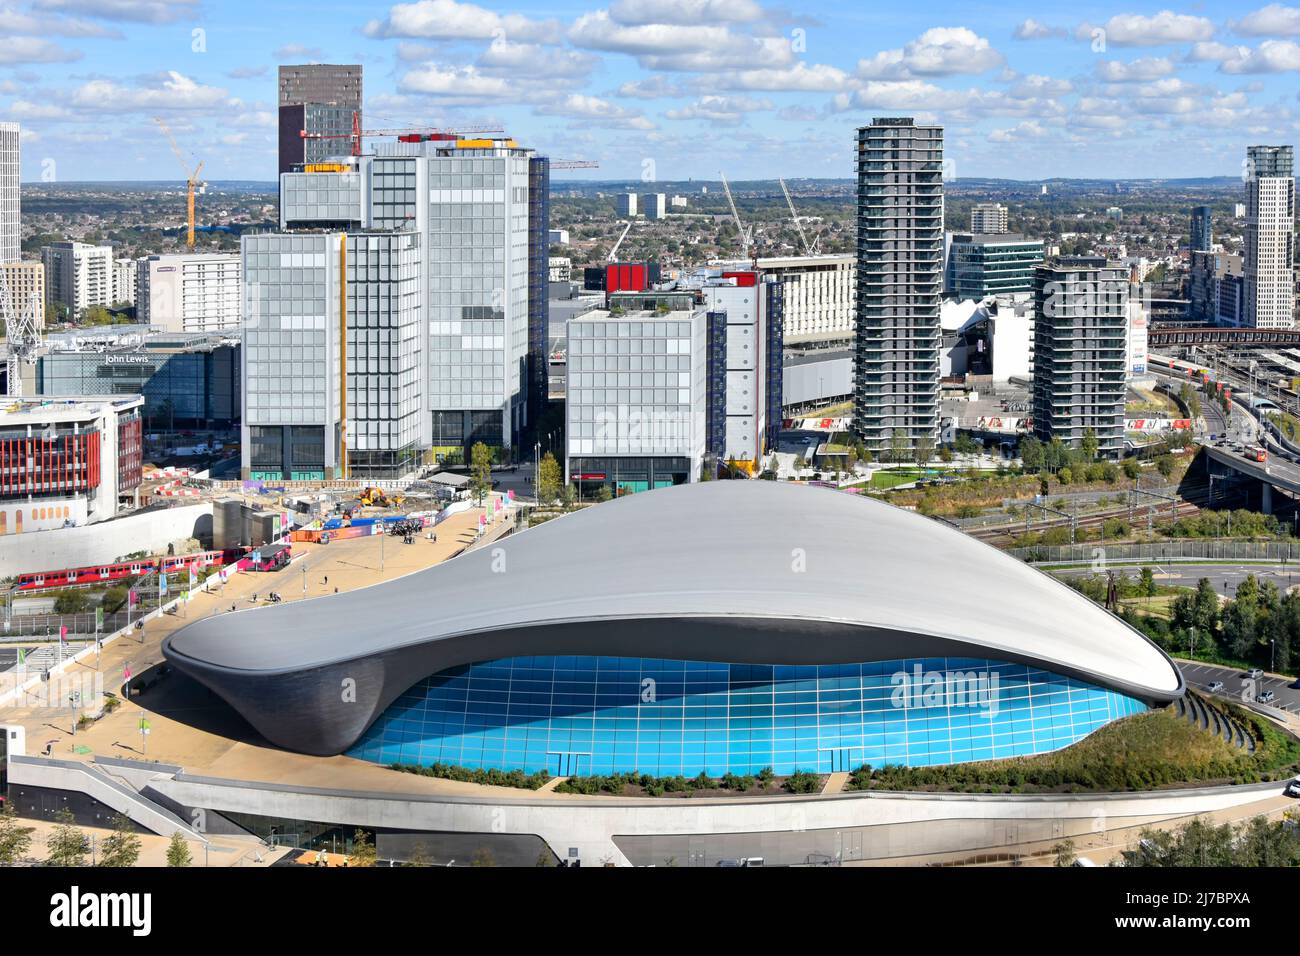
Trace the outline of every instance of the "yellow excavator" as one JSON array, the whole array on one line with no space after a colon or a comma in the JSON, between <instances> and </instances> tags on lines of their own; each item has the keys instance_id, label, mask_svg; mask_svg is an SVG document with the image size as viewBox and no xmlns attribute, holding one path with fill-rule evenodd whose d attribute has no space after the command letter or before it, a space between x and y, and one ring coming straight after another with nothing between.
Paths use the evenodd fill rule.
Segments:
<instances>
[{"instance_id":1,"label":"yellow excavator","mask_svg":"<svg viewBox=\"0 0 1300 956\"><path fill-rule=\"evenodd\" d=\"M381 489L377 487L367 487L360 493L360 504L364 507L375 507L384 508L400 506L404 500L403 496L397 494L391 498Z\"/></svg>"}]
</instances>

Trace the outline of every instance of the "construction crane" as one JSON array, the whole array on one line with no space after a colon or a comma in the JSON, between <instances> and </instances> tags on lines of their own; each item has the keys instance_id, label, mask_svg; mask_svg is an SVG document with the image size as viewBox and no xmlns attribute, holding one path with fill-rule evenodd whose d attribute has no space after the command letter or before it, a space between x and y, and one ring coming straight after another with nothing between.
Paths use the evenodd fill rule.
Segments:
<instances>
[{"instance_id":1,"label":"construction crane","mask_svg":"<svg viewBox=\"0 0 1300 956\"><path fill-rule=\"evenodd\" d=\"M607 257L606 262L612 262L616 261L616 256L619 248L629 232L632 225L632 221L628 221L621 235L614 245Z\"/></svg>"},{"instance_id":2,"label":"construction crane","mask_svg":"<svg viewBox=\"0 0 1300 956\"><path fill-rule=\"evenodd\" d=\"M7 382L8 394L12 397L21 397L23 393L21 367L24 363L31 364L35 362L37 350L41 341L39 332L42 304L40 296L34 292L25 307L20 310L13 301L4 268L0 266L0 315L7 341Z\"/></svg>"},{"instance_id":3,"label":"construction crane","mask_svg":"<svg viewBox=\"0 0 1300 956\"><path fill-rule=\"evenodd\" d=\"M734 218L742 245L751 260L752 268L757 269L757 250L753 236L753 228L745 226L741 220L726 176L720 170L719 174L723 185L733 218Z\"/></svg>"},{"instance_id":4,"label":"construction crane","mask_svg":"<svg viewBox=\"0 0 1300 956\"><path fill-rule=\"evenodd\" d=\"M158 124L165 134L173 151L186 174L187 196L187 246L192 250L195 245L195 202L196 190L200 195L206 191L206 184L199 177L203 164L202 160L191 171L188 160L176 142L171 130L162 118L154 116L154 121Z\"/></svg>"},{"instance_id":5,"label":"construction crane","mask_svg":"<svg viewBox=\"0 0 1300 956\"><path fill-rule=\"evenodd\" d=\"M789 191L783 179L778 178L780 185L791 214L793 222L800 238L806 255L812 256L818 254L820 247L820 237L816 238L814 242L810 244L794 205Z\"/></svg>"},{"instance_id":6,"label":"construction crane","mask_svg":"<svg viewBox=\"0 0 1300 956\"><path fill-rule=\"evenodd\" d=\"M440 138L453 139L462 133L493 133L504 132L503 126L495 125L473 126L459 126L454 129L445 129L426 127L395 128L362 130L360 124L360 113L353 111L353 130L348 133L322 133L300 130L300 137L304 139L339 139L343 138L352 140L351 149L351 156L360 156L362 139L368 137L396 136L407 141L417 142L425 139Z\"/></svg>"},{"instance_id":7,"label":"construction crane","mask_svg":"<svg viewBox=\"0 0 1300 956\"><path fill-rule=\"evenodd\" d=\"M550 169L574 169L599 168L599 161L573 160L553 160L549 162Z\"/></svg>"}]
</instances>

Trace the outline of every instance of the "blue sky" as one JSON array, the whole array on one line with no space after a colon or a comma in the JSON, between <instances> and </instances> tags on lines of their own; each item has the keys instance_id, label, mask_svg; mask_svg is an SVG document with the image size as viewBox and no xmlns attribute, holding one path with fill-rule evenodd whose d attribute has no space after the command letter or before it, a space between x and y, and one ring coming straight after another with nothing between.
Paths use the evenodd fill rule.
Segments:
<instances>
[{"instance_id":1,"label":"blue sky","mask_svg":"<svg viewBox=\"0 0 1300 956\"><path fill-rule=\"evenodd\" d=\"M1077 3L1046 13L1044 4L1021 2L764 2L760 0L611 0L580 3L425 0L397 4L231 0L0 0L0 117L23 124L23 180L174 179L181 169L151 117L162 115L210 179L273 179L275 168L275 74L280 62L363 63L367 127L500 124L521 142L559 158L597 159L601 169L563 174L575 178L715 178L720 168L732 179L852 175L853 129L877 115L913 115L947 127L948 175L1036 178L1236 175L1247 143L1296 143L1300 134L1300 6L1254 3Z\"/></svg>"}]
</instances>

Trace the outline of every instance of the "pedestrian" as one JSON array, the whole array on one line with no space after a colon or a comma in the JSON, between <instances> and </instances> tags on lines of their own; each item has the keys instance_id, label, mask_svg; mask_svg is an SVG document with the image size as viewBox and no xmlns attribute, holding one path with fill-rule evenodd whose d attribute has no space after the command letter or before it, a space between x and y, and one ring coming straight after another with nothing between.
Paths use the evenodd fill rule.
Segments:
<instances>
[{"instance_id":1,"label":"pedestrian","mask_svg":"<svg viewBox=\"0 0 1300 956\"><path fill-rule=\"evenodd\" d=\"M340 593L339 592L337 585L334 589L334 593L336 594Z\"/></svg>"},{"instance_id":2,"label":"pedestrian","mask_svg":"<svg viewBox=\"0 0 1300 956\"><path fill-rule=\"evenodd\" d=\"M324 575L324 585L328 587L328 575Z\"/></svg>"}]
</instances>

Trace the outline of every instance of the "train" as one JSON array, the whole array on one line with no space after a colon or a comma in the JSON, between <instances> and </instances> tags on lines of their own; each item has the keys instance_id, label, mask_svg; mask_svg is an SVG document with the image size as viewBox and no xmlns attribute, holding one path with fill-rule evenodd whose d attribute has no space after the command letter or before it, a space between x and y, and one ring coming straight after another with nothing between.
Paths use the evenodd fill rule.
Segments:
<instances>
[{"instance_id":1,"label":"train","mask_svg":"<svg viewBox=\"0 0 1300 956\"><path fill-rule=\"evenodd\" d=\"M234 565L243 570L275 570L287 564L289 559L289 545L260 549L238 548L206 551L183 555L140 558L126 561L53 571L25 573L17 577L14 589L20 591L32 591L108 582L154 573L173 574L193 568L197 571Z\"/></svg>"}]
</instances>

